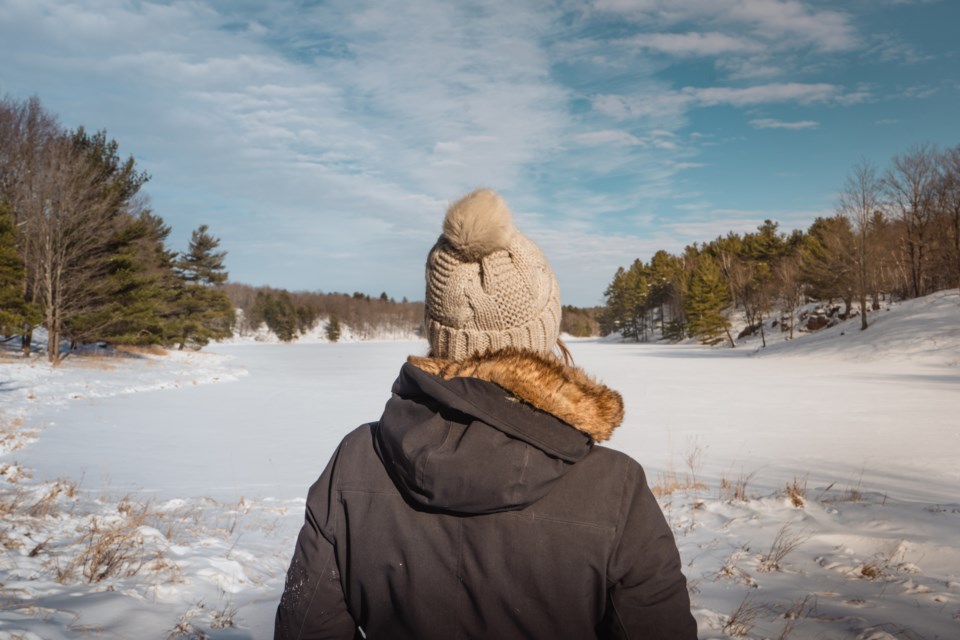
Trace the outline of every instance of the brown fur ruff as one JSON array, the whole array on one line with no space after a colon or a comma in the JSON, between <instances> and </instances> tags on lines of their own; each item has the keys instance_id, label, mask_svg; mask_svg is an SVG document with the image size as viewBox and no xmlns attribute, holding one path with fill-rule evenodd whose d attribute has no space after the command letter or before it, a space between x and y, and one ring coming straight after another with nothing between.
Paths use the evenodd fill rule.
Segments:
<instances>
[{"instance_id":1,"label":"brown fur ruff","mask_svg":"<svg viewBox=\"0 0 960 640\"><path fill-rule=\"evenodd\" d=\"M619 393L596 381L580 368L565 365L557 359L528 351L508 348L496 352L473 356L460 361L410 356L408 362L426 372L447 380L457 377L475 378L497 384L525 402L556 417L587 435L596 442L607 441L623 419L623 402Z\"/></svg>"}]
</instances>

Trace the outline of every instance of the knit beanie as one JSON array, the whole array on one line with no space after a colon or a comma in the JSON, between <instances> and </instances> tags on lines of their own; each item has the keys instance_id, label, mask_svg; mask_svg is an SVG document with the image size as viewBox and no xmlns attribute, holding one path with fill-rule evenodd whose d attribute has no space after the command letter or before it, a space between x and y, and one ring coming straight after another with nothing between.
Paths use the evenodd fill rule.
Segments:
<instances>
[{"instance_id":1,"label":"knit beanie","mask_svg":"<svg viewBox=\"0 0 960 640\"><path fill-rule=\"evenodd\" d=\"M552 352L558 340L561 309L558 285L554 274L541 250L514 226L510 210L498 194L488 189L480 189L466 195L449 207L443 225L443 233L429 253L426 266L425 325L433 357L461 360L474 355L511 347L547 354Z\"/></svg>"}]
</instances>

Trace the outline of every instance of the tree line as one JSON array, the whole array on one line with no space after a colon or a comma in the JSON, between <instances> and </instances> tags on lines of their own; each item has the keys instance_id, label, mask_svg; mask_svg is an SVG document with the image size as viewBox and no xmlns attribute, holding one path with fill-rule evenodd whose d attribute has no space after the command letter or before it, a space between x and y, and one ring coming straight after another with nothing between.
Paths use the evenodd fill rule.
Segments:
<instances>
[{"instance_id":1,"label":"tree line","mask_svg":"<svg viewBox=\"0 0 960 640\"><path fill-rule=\"evenodd\" d=\"M676 340L692 337L708 344L736 343L731 333L731 314L740 313L747 326L746 332L758 332L766 346L766 324L775 325L793 337L798 309L808 301L842 302L841 318L858 312L861 330L869 328L868 311L879 309L882 295L910 298L960 286L960 146L943 150L929 144L915 146L894 156L884 170L863 159L851 169L840 191L834 215L817 218L806 231L781 232L776 222L767 220L753 232L743 234L732 232L711 241L689 245L678 256L660 249L646 263L639 259L627 268L619 268L605 292L605 305L599 320L604 334L616 331L642 342L658 331L664 338Z\"/></svg>"},{"instance_id":2,"label":"tree line","mask_svg":"<svg viewBox=\"0 0 960 640\"><path fill-rule=\"evenodd\" d=\"M68 131L34 97L26 100L0 99L0 340L19 340L23 353L30 353L35 328L46 329L48 359L56 365L64 355L60 344L65 340L74 345L101 341L129 345L201 346L211 340L231 335L234 311L222 288L227 278L218 239L203 224L193 232L188 249L180 254L165 246L171 230L150 208L141 190L150 177L138 168L133 157L120 158L118 143L102 131L91 133L81 127Z\"/></svg>"},{"instance_id":3,"label":"tree line","mask_svg":"<svg viewBox=\"0 0 960 640\"><path fill-rule=\"evenodd\" d=\"M237 329L242 333L253 333L263 324L282 341L289 342L315 328L320 320L324 321L324 332L328 340L335 342L339 339L343 325L349 327L353 336L362 340L417 335L422 335L424 308L423 302L411 302L404 298L398 302L384 292L377 297L358 292L352 293L293 292L269 287L258 287L232 282L223 287L234 307L240 311Z\"/></svg>"}]
</instances>

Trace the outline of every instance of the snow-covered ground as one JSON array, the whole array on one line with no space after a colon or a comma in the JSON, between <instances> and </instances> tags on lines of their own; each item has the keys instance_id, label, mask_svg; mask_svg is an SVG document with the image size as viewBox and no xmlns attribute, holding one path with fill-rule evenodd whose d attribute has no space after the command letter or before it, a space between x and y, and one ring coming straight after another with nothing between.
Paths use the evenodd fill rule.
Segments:
<instances>
[{"instance_id":1,"label":"snow-covered ground","mask_svg":"<svg viewBox=\"0 0 960 640\"><path fill-rule=\"evenodd\" d=\"M702 637L891 640L960 638L960 346L960 296L953 290L870 314L873 327L861 334L858 319L791 341L768 335L771 346L761 352L752 341L736 349L571 342L576 362L624 394L628 417L610 444L642 461L677 537ZM206 352L135 357L70 358L56 370L40 362L0 361L0 638L269 638L286 565L302 518L303 496L344 433L378 416L403 357L427 350L422 341L345 344L221 345Z\"/></svg>"}]
</instances>

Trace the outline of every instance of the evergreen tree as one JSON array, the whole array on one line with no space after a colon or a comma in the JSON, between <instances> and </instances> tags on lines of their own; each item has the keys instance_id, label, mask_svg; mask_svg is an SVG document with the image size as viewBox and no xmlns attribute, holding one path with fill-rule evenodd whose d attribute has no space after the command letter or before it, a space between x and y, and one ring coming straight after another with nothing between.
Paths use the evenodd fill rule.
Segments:
<instances>
[{"instance_id":1,"label":"evergreen tree","mask_svg":"<svg viewBox=\"0 0 960 640\"><path fill-rule=\"evenodd\" d=\"M228 275L223 264L226 252L217 250L220 244L219 239L209 234L207 225L201 225L192 235L188 250L176 260L175 265L180 282L176 302L175 326L180 350L190 343L200 348L212 341L230 337L235 317L234 309L228 297L220 286L227 281Z\"/></svg>"},{"instance_id":2,"label":"evergreen tree","mask_svg":"<svg viewBox=\"0 0 960 640\"><path fill-rule=\"evenodd\" d=\"M276 297L268 296L268 304L266 308L265 319L268 328L283 342L289 342L295 339L297 332L297 319L296 310L288 292L283 290Z\"/></svg>"},{"instance_id":3,"label":"evergreen tree","mask_svg":"<svg viewBox=\"0 0 960 640\"><path fill-rule=\"evenodd\" d=\"M325 332L328 340L333 343L337 342L341 336L341 328L339 320L336 314L332 314L328 321Z\"/></svg>"},{"instance_id":4,"label":"evergreen tree","mask_svg":"<svg viewBox=\"0 0 960 640\"><path fill-rule=\"evenodd\" d=\"M193 231L188 251L179 258L176 265L182 279L189 283L194 283L206 285L222 285L227 281L228 275L224 265L224 261L227 251L217 251L221 241L209 233L208 225L204 224Z\"/></svg>"},{"instance_id":5,"label":"evergreen tree","mask_svg":"<svg viewBox=\"0 0 960 640\"><path fill-rule=\"evenodd\" d=\"M723 312L730 302L728 286L716 261L709 254L702 254L691 277L685 310L690 334L697 337L705 344L718 344L726 333L732 347L734 343L729 333L730 322Z\"/></svg>"},{"instance_id":6,"label":"evergreen tree","mask_svg":"<svg viewBox=\"0 0 960 640\"><path fill-rule=\"evenodd\" d=\"M808 293L814 298L827 301L837 298L843 299L846 305L845 315L850 313L855 287L856 272L852 250L855 235L848 219L839 215L828 218L817 218L811 226L799 253L801 260L801 274L807 286Z\"/></svg>"},{"instance_id":7,"label":"evergreen tree","mask_svg":"<svg viewBox=\"0 0 960 640\"><path fill-rule=\"evenodd\" d=\"M100 340L117 344L164 344L170 341L174 329L172 318L175 314L175 301L177 293L177 282L173 266L176 254L166 248L165 243L170 231L161 218L148 211L143 211L114 234L111 246L108 272L101 282L108 303L72 321L69 330L72 338L84 341Z\"/></svg>"},{"instance_id":8,"label":"evergreen tree","mask_svg":"<svg viewBox=\"0 0 960 640\"><path fill-rule=\"evenodd\" d=\"M0 200L0 336L6 339L21 335L41 319L35 306L27 302L24 295L26 273L24 263L17 248L16 235L16 228L11 210L4 202Z\"/></svg>"}]
</instances>

